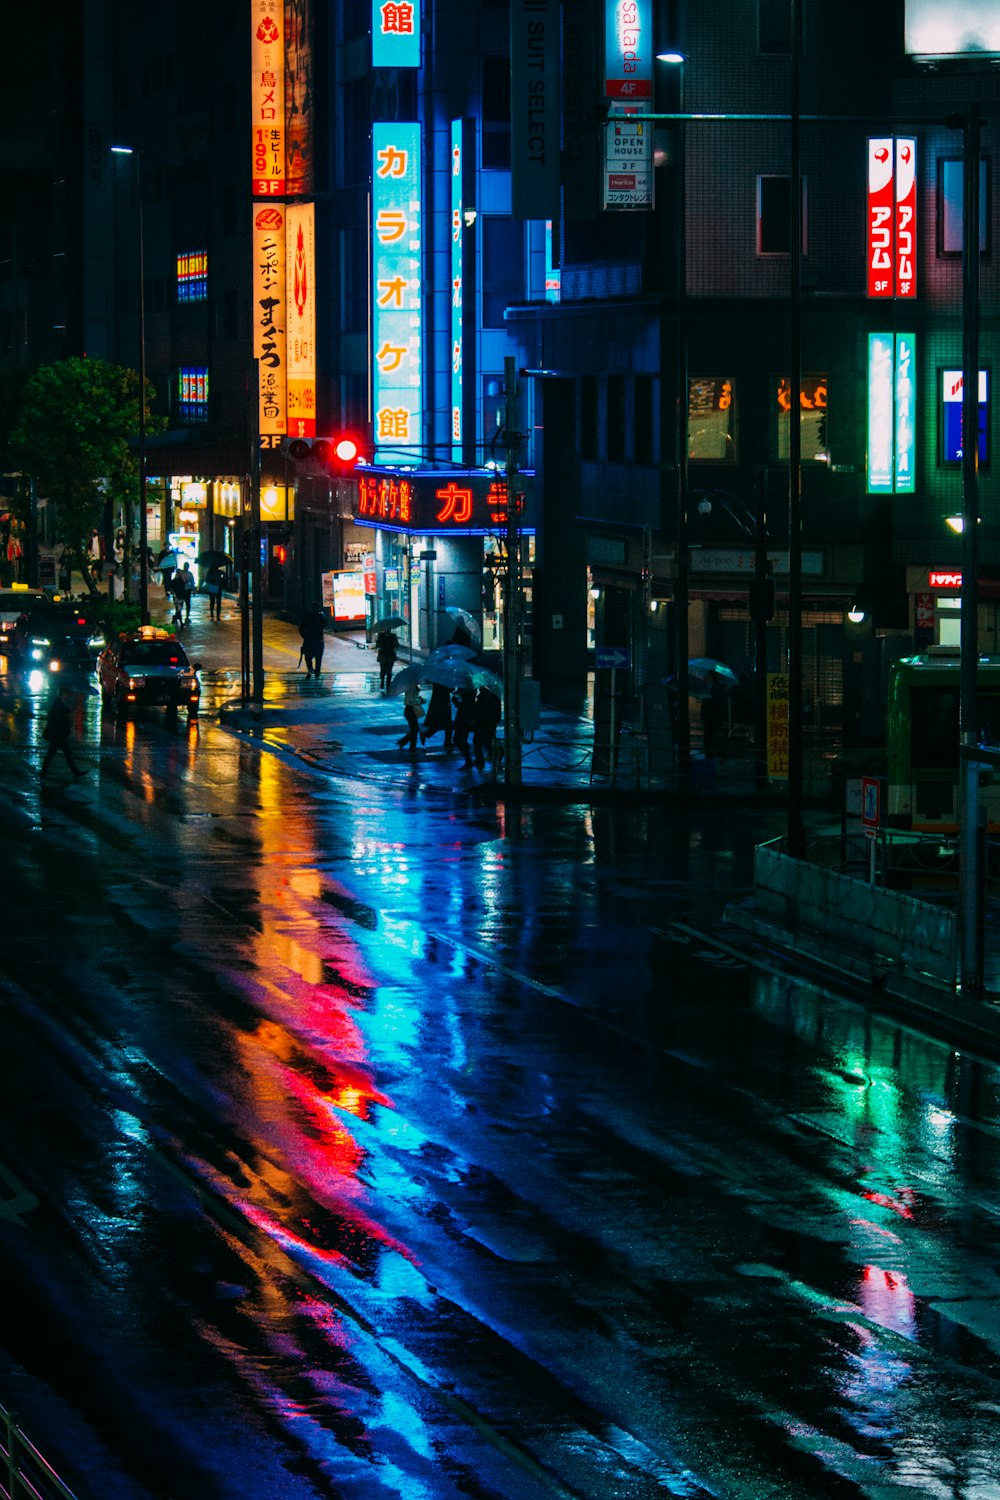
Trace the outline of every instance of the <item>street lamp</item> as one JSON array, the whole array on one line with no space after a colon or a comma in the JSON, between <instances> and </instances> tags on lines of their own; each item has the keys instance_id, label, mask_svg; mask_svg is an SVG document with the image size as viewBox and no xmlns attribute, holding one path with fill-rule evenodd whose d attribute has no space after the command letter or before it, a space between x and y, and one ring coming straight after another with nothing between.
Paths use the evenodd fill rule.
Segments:
<instances>
[{"instance_id":1,"label":"street lamp","mask_svg":"<svg viewBox=\"0 0 1000 1500\"><path fill-rule=\"evenodd\" d=\"M146 501L147 463L146 432L146 362L144 272L144 239L140 153L137 149L125 146L111 146L113 154L130 156L134 160L138 235L139 380L138 443L139 473L139 594L140 622L144 625L149 624L148 585L149 580L148 557L148 535Z\"/></svg>"}]
</instances>

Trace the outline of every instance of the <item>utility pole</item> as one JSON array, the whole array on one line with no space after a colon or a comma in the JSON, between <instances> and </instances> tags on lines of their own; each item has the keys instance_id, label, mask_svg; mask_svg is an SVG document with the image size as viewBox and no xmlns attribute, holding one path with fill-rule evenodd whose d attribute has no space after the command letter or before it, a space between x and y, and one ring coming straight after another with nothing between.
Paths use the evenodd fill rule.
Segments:
<instances>
[{"instance_id":1,"label":"utility pole","mask_svg":"<svg viewBox=\"0 0 1000 1500\"><path fill-rule=\"evenodd\" d=\"M962 440L963 514L960 644L960 746L972 752L981 738L978 711L978 583L979 463L980 263L980 115L977 103L968 105L963 138L963 377ZM961 758L960 866L959 879L960 976L963 992L980 993L982 981L982 950L978 893L983 879L979 845L980 831L979 764L971 755Z\"/></svg>"},{"instance_id":2,"label":"utility pole","mask_svg":"<svg viewBox=\"0 0 1000 1500\"><path fill-rule=\"evenodd\" d=\"M504 781L508 787L521 785L522 776L520 704L520 686L522 671L522 598L520 504L517 481L519 452L524 440L517 428L518 388L515 360L509 356L504 361L504 432L506 495L507 503L506 538L507 563L504 604L505 631L504 636Z\"/></svg>"}]
</instances>

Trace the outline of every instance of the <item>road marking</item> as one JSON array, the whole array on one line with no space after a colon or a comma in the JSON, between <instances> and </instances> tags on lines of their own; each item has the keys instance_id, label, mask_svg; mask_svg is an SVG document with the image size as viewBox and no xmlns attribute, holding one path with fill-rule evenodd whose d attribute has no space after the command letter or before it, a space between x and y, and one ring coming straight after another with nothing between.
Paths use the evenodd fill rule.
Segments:
<instances>
[{"instance_id":1,"label":"road marking","mask_svg":"<svg viewBox=\"0 0 1000 1500\"><path fill-rule=\"evenodd\" d=\"M39 1206L39 1200L10 1170L0 1163L0 1181L11 1190L11 1196L0 1194L0 1220L17 1224L21 1227L25 1227L22 1215Z\"/></svg>"}]
</instances>

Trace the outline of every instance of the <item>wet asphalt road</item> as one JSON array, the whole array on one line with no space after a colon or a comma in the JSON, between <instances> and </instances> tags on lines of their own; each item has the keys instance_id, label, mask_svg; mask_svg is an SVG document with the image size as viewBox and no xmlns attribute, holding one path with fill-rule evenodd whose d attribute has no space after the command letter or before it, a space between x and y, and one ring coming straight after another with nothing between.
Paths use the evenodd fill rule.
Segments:
<instances>
[{"instance_id":1,"label":"wet asphalt road","mask_svg":"<svg viewBox=\"0 0 1000 1500\"><path fill-rule=\"evenodd\" d=\"M767 967L753 970L716 940L723 902L749 886L752 844L771 831L765 819L723 808L495 807L409 782L348 783L230 735L209 720L171 734L156 718L118 727L90 699L79 727L93 771L85 783L38 786L38 704L12 679L0 685L0 824L5 854L0 1117L0 1389L82 1500L347 1497L724 1496L1000 1496L997 1282L998 1071Z\"/></svg>"}]
</instances>

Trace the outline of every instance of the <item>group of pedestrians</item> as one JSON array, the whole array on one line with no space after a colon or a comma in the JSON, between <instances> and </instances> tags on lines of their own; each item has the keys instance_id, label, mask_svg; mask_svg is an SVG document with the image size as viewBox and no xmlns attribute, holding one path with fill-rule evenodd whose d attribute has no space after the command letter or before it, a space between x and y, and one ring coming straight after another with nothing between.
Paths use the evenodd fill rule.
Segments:
<instances>
[{"instance_id":1,"label":"group of pedestrians","mask_svg":"<svg viewBox=\"0 0 1000 1500\"><path fill-rule=\"evenodd\" d=\"M438 733L442 733L445 752L460 751L464 768L484 768L486 759L495 760L495 743L502 710L500 698L488 688L463 687L453 694L445 685L432 684L429 702L425 709L420 684L411 684L404 693L403 708L407 729L397 746L416 756L419 741L423 746Z\"/></svg>"}]
</instances>

